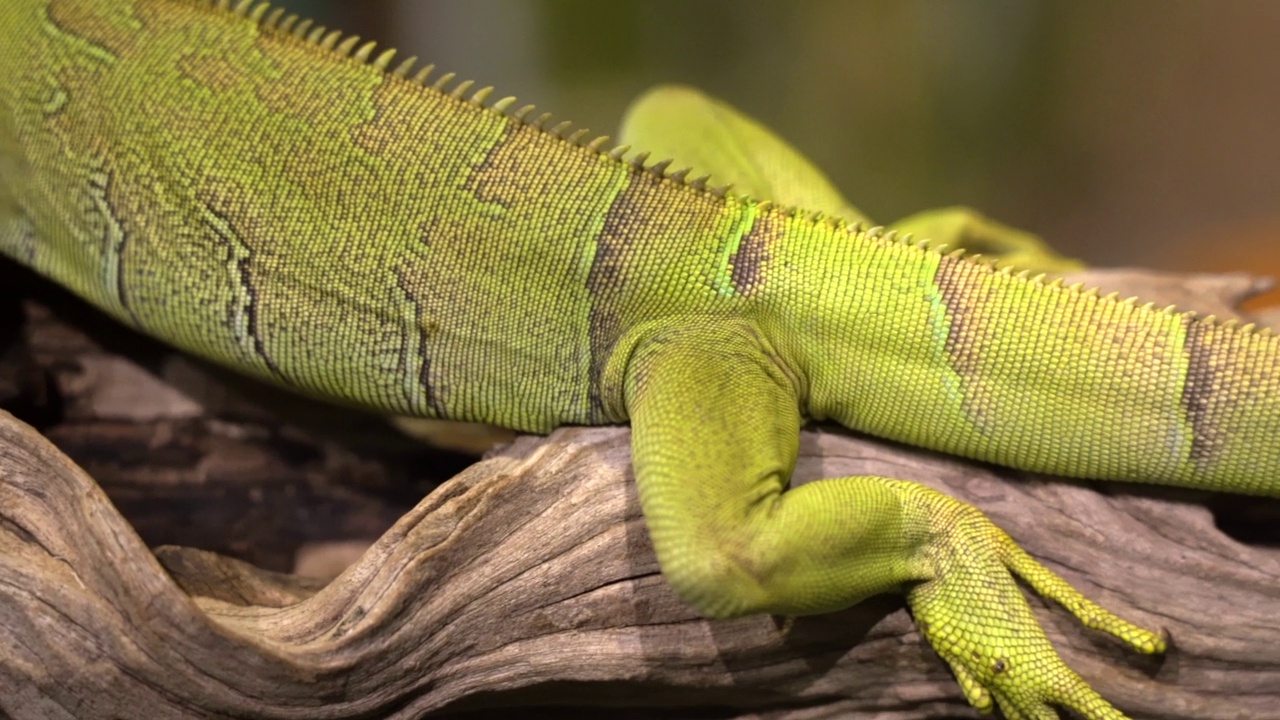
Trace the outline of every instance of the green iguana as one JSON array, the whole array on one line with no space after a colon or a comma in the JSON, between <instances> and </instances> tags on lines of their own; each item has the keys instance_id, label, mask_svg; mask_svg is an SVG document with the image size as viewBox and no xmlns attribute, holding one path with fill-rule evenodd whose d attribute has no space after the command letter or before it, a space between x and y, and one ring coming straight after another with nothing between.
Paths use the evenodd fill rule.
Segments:
<instances>
[{"instance_id":1,"label":"green iguana","mask_svg":"<svg viewBox=\"0 0 1280 720\"><path fill-rule=\"evenodd\" d=\"M952 668L971 704L1016 718L1052 718L1058 705L1095 720L1124 717L1058 659L1013 577L1141 652L1161 652L1166 640L1100 609L1026 554L976 509L916 483L880 477L834 477L786 490L803 423L830 418L851 429L963 456L1064 476L1149 482L1280 496L1280 341L1269 331L1117 299L834 218L846 202L767 171L753 186L772 202L721 190L574 132L445 74L433 83L413 62L247 0L3 0L0 11L0 250L83 296L124 324L248 374L305 393L389 413L486 422L534 433L566 424L631 423L635 481L661 569L679 595L708 616L820 614L886 591L903 592L924 635ZM662 128L662 112L638 112L632 133L685 148L698 144L679 128ZM945 213L907 222L963 235L974 228L965 214ZM729 171L733 161L687 158Z\"/></svg>"}]
</instances>

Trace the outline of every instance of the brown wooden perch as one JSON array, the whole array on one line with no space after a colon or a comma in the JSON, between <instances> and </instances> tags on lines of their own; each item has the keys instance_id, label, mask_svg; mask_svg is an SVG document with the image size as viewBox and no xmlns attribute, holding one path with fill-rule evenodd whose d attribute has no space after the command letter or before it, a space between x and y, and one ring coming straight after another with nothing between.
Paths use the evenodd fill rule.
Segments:
<instances>
[{"instance_id":1,"label":"brown wooden perch","mask_svg":"<svg viewBox=\"0 0 1280 720\"><path fill-rule=\"evenodd\" d=\"M705 621L676 598L658 573L630 480L626 429L563 429L547 438L521 438L442 485L396 521L352 566L330 583L270 572L209 552L169 546L150 550L91 477L26 425L0 413L0 711L14 718L189 717L319 718L416 717L435 711L474 711L482 717L505 717L503 708L582 707L635 708L627 717L912 718L974 717L942 662L926 646L897 597L878 598L847 611L789 622L769 617ZM821 429L803 434L797 480L871 472L919 480L978 505L1028 549L1091 597L1134 621L1168 629L1175 645L1164 659L1140 657L1081 627L1063 610L1032 600L1060 652L1104 695L1136 717L1280 719L1280 549L1242 544L1218 530L1202 496L1158 489L1045 480ZM356 467L323 455L307 473ZM174 425L171 417L164 437L150 424L152 447L168 447ZM1276 502L1249 500L1231 507L1273 511ZM356 536L377 522L344 526Z\"/></svg>"}]
</instances>

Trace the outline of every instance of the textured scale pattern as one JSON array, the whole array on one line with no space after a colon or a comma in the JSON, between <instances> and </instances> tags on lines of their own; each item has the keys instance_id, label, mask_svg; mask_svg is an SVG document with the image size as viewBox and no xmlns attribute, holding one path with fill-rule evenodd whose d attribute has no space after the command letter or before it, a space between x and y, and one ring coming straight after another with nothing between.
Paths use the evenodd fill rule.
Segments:
<instances>
[{"instance_id":1,"label":"textured scale pattern","mask_svg":"<svg viewBox=\"0 0 1280 720\"><path fill-rule=\"evenodd\" d=\"M662 569L679 594L708 615L812 613L842 608L878 592L904 590L927 638L953 668L970 702L982 709L997 703L1010 718L1049 718L1056 703L1092 719L1123 717L1057 658L1010 573L1086 622L1146 653L1163 650L1164 639L1102 611L1024 553L975 509L913 483L874 477L830 478L787 491L802 423L828 417L856 430L973 458L1062 475L1156 482L1242 493L1280 495L1280 341L1269 331L1152 307L1048 280L819 214L829 205L857 212L833 194L806 211L740 197L596 138L491 93L337 33L258 3L197 0L5 0L0 12L0 251L61 283L126 324L247 374L330 400L392 413L488 422L527 431L547 431L561 424L631 422L638 490ZM784 165L789 149L775 143L768 152ZM764 144L765 130L736 124Z\"/></svg>"},{"instance_id":2,"label":"textured scale pattern","mask_svg":"<svg viewBox=\"0 0 1280 720\"><path fill-rule=\"evenodd\" d=\"M899 482L892 484L907 502L928 517L933 531L953 538L946 548L926 545L925 558L936 581L915 586L908 596L921 631L953 669L970 703L980 709L991 709L994 694L1010 719L1019 716L1011 708L1021 708L1026 717L1054 719L1058 715L1044 703L1073 706L1089 718L1122 718L1081 677L1063 665L1038 627L1029 607L1022 603L1019 589L1011 582L992 585L990 578L1017 575L1045 597L1064 605L1087 626L1112 634L1142 653L1164 652L1168 641L1161 635L1133 625L1097 606L1030 556L974 508L955 503L915 483Z\"/></svg>"}]
</instances>

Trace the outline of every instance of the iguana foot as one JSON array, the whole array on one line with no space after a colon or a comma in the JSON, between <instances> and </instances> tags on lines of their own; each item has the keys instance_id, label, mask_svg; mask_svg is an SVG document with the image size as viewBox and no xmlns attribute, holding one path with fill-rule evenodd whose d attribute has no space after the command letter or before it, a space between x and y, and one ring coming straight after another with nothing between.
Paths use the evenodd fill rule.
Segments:
<instances>
[{"instance_id":1,"label":"iguana foot","mask_svg":"<svg viewBox=\"0 0 1280 720\"><path fill-rule=\"evenodd\" d=\"M1164 635L1138 627L1097 606L1020 548L976 508L913 482L894 482L911 514L918 512L927 518L929 537L922 552L930 579L911 587L906 598L926 639L952 668L969 702L982 713L992 712L994 702L1010 720L1054 720L1058 716L1053 706L1068 708L1089 720L1116 720L1126 718L1063 663L1039 625L1013 576L1019 576L1041 595L1063 605L1087 626L1115 636L1146 655L1165 651Z\"/></svg>"}]
</instances>

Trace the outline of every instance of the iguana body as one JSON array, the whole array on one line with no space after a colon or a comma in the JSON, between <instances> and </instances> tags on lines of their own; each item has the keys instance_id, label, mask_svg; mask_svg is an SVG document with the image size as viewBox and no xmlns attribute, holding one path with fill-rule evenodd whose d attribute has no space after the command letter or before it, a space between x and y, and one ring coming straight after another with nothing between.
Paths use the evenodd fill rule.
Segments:
<instances>
[{"instance_id":1,"label":"iguana body","mask_svg":"<svg viewBox=\"0 0 1280 720\"><path fill-rule=\"evenodd\" d=\"M0 19L0 250L66 286L132 327L244 372L306 393L386 412L479 421L540 433L562 424L632 423L636 481L659 561L678 593L708 615L813 613L844 607L883 590L904 590L922 628L980 708L997 700L1010 717L1052 718L1046 702L1070 706L1090 718L1123 718L1056 658L1006 567L1083 618L1150 653L1164 641L1095 607L1034 561L972 508L913 483L874 477L832 478L785 492L803 420L831 418L853 429L965 456L1060 475L1158 482L1235 492L1280 495L1280 342L1268 332L1144 306L1004 271L954 254L691 183L564 138L460 85L425 86L384 54L246 1L232 11L204 0L4 0Z\"/></svg>"}]
</instances>

